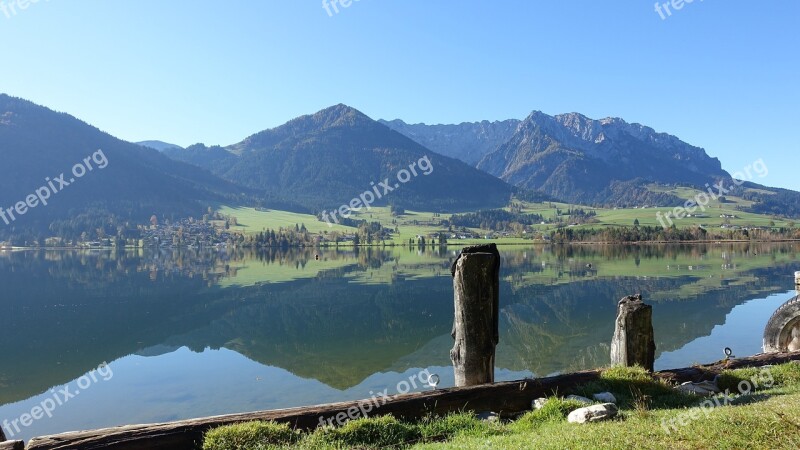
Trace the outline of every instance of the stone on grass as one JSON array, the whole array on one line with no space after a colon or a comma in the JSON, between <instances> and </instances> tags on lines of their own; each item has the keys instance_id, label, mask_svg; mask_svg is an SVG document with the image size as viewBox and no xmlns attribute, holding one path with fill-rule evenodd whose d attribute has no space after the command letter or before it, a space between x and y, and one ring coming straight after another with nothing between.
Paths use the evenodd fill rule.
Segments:
<instances>
[{"instance_id":1,"label":"stone on grass","mask_svg":"<svg viewBox=\"0 0 800 450\"><path fill-rule=\"evenodd\" d=\"M482 412L477 414L476 417L477 419L488 422L496 422L500 420L500 418L498 414L494 412L486 411L487 412Z\"/></svg>"},{"instance_id":2,"label":"stone on grass","mask_svg":"<svg viewBox=\"0 0 800 450\"><path fill-rule=\"evenodd\" d=\"M689 394L701 396L707 396L715 394L722 392L714 381L704 381L699 383L687 382L683 383L679 386L676 387L676 389L682 392Z\"/></svg>"},{"instance_id":3,"label":"stone on grass","mask_svg":"<svg viewBox=\"0 0 800 450\"><path fill-rule=\"evenodd\" d=\"M593 395L594 400L604 403L616 403L617 401L615 397L612 393L608 392L602 392Z\"/></svg>"},{"instance_id":4,"label":"stone on grass","mask_svg":"<svg viewBox=\"0 0 800 450\"><path fill-rule=\"evenodd\" d=\"M571 400L586 404L590 404L594 403L593 401L585 397L580 396L576 395L570 395L566 397L566 400Z\"/></svg>"},{"instance_id":5,"label":"stone on grass","mask_svg":"<svg viewBox=\"0 0 800 450\"><path fill-rule=\"evenodd\" d=\"M575 410L570 413L567 418L569 423L579 423L579 424L604 420L612 418L616 416L618 412L616 405L612 403L606 403L602 404L594 405Z\"/></svg>"},{"instance_id":6,"label":"stone on grass","mask_svg":"<svg viewBox=\"0 0 800 450\"><path fill-rule=\"evenodd\" d=\"M542 408L547 401L547 399L545 398L538 398L532 401L532 409L534 410L538 410Z\"/></svg>"}]
</instances>

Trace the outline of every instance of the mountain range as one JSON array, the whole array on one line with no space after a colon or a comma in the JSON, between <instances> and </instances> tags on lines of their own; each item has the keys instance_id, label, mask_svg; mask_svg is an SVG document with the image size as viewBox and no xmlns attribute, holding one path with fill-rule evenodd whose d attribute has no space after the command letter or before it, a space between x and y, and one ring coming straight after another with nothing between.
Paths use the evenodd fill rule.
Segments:
<instances>
[{"instance_id":1,"label":"mountain range","mask_svg":"<svg viewBox=\"0 0 800 450\"><path fill-rule=\"evenodd\" d=\"M409 138L370 118L353 108L340 104L315 113L297 118L281 126L256 133L236 144L224 148L195 145L185 149L168 149L163 153L178 160L198 165L225 179L253 189L267 192L315 211L338 207L385 180L396 189L376 201L375 205L395 204L410 209L442 211L497 207L505 205L511 199L512 187L506 183L459 160L435 153ZM432 167L429 174L420 173L398 188L397 175L427 156Z\"/></svg>"},{"instance_id":2,"label":"mountain range","mask_svg":"<svg viewBox=\"0 0 800 450\"><path fill-rule=\"evenodd\" d=\"M595 120L578 113L571 113L551 116L535 110L525 120L487 121L449 125L408 124L399 119L381 122L440 153L458 158L527 192L538 192L566 202L597 206L629 207L646 205L657 206L680 206L686 200L651 187L691 187L702 191L721 182L729 188L729 195L739 196L752 203L749 210L756 213L794 217L800 216L800 193L786 189L774 188L747 181L740 186L734 183L717 158L710 157L704 149L689 144L672 135L657 132L649 127L612 117Z\"/></svg>"},{"instance_id":3,"label":"mountain range","mask_svg":"<svg viewBox=\"0 0 800 450\"><path fill-rule=\"evenodd\" d=\"M378 193L378 186L386 186L374 205L393 205L412 210L450 212L504 207L515 193L520 198L554 199L593 206L680 205L685 201L652 186L683 186L704 189L705 185L730 177L717 159L673 136L616 118L594 120L577 113L550 116L535 110L526 119L444 125L408 124L400 120L377 121L342 103L257 133L226 147L197 144L184 148L161 141L125 142L73 117L5 94L0 95L0 153L9 170L0 180L0 208L12 214L21 203L26 212L5 223L0 219L0 242L10 236L38 238L47 235L71 236L103 227L108 232L147 222L152 215L170 219L202 215L210 205L225 203L313 213L334 210L369 191ZM734 193L752 202L751 211L800 217L800 193L746 183ZM46 207L25 207L26 199L64 172L69 179L72 168L100 150L107 159L107 167L90 171L50 198Z\"/></svg>"},{"instance_id":4,"label":"mountain range","mask_svg":"<svg viewBox=\"0 0 800 450\"><path fill-rule=\"evenodd\" d=\"M194 166L175 161L154 150L118 139L65 113L59 113L25 100L0 94L0 154L6 169L0 180L0 206L5 212L6 220L0 220L0 241L12 236L28 239L38 239L50 235L74 236L84 231L105 227L111 231L147 221L154 215L160 218L179 218L198 214L212 202L241 201L244 189ZM75 169L77 165L93 167L80 177L81 169ZM31 198L39 191L43 198L46 190L50 199ZM90 158L97 153L96 161Z\"/></svg>"}]
</instances>

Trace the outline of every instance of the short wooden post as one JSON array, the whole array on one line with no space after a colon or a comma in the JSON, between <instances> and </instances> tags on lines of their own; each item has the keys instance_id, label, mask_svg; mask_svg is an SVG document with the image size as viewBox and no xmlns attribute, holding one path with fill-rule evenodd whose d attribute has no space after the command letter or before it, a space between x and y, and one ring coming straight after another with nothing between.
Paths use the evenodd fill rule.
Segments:
<instances>
[{"instance_id":1,"label":"short wooden post","mask_svg":"<svg viewBox=\"0 0 800 450\"><path fill-rule=\"evenodd\" d=\"M800 271L796 271L798 272L795 272L795 285L798 290L800 290Z\"/></svg>"},{"instance_id":2,"label":"short wooden post","mask_svg":"<svg viewBox=\"0 0 800 450\"><path fill-rule=\"evenodd\" d=\"M495 348L499 341L499 278L500 256L495 244L466 247L453 264L451 271L453 277L455 314L452 335L456 343L450 353L455 375L455 383L457 387L477 385L494 382Z\"/></svg>"},{"instance_id":3,"label":"short wooden post","mask_svg":"<svg viewBox=\"0 0 800 450\"><path fill-rule=\"evenodd\" d=\"M655 350L654 334L652 324L652 306L643 303L641 295L627 296L619 301L614 335L611 345L611 361L613 365L631 366L638 365L652 372L654 368Z\"/></svg>"}]
</instances>

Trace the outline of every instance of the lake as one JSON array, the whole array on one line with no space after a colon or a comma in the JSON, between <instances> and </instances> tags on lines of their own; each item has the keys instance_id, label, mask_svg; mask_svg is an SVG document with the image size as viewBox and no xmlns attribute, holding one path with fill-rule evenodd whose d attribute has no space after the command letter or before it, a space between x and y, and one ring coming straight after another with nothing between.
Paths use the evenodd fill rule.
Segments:
<instances>
[{"instance_id":1,"label":"lake","mask_svg":"<svg viewBox=\"0 0 800 450\"><path fill-rule=\"evenodd\" d=\"M448 352L452 346L453 291L449 269L459 247L440 248L367 248L358 250L222 251L165 250L107 251L0 251L0 308L4 318L0 333L0 417L8 436L20 439L73 430L180 419L366 398L377 393L432 389L419 381L421 372L439 374L442 388L454 384ZM766 244L502 247L500 338L496 360L496 380L511 380L598 367L608 364L617 301L626 295L641 293L653 309L657 370L720 360L727 346L739 357L761 352L763 327L776 308L795 294L793 273L800 269L800 243Z\"/></svg>"}]
</instances>

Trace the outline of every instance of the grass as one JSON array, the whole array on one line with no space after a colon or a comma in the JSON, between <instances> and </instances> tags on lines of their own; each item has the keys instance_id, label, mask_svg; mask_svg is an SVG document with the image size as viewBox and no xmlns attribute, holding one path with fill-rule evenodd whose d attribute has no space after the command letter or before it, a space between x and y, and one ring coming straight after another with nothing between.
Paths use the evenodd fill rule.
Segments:
<instances>
[{"instance_id":1,"label":"grass","mask_svg":"<svg viewBox=\"0 0 800 450\"><path fill-rule=\"evenodd\" d=\"M300 435L290 429L288 425L271 422L247 422L214 429L206 433L203 446L204 450L253 450L291 444L298 440Z\"/></svg>"},{"instance_id":2,"label":"grass","mask_svg":"<svg viewBox=\"0 0 800 450\"><path fill-rule=\"evenodd\" d=\"M561 219L561 226L569 224L571 220L570 216L556 214L559 208L563 213L570 209L579 208L598 213L592 223L577 225L576 228L604 228L614 226L632 226L637 219L641 226L660 226L659 213L662 217L674 210L666 207L606 208L595 208L587 206L554 202L532 203L514 200L515 204L521 205L524 213L543 215L544 220ZM739 197L727 196L725 202L710 200L704 212L699 209L694 214L701 213L708 217L685 217L681 219L669 216L678 228L701 226L713 232L720 232L724 224L752 227L792 228L797 226L796 221L741 211L736 208L749 208L753 203ZM335 231L341 233L352 233L355 229L335 224L331 226L312 215L273 210L259 211L253 208L221 206L216 209L224 215L236 217L239 225L231 228L235 231L246 233L255 233L268 229L286 228L304 224L311 233L325 234ZM431 212L409 211L400 216L392 216L389 207L375 207L369 210L364 209L351 215L354 219L380 222L384 227L399 230L387 244L401 245L418 236L424 236L449 231L440 223L450 218L451 214L436 214ZM648 189L658 192L667 192L686 200L693 199L704 191L683 187L674 188L652 185ZM523 244L532 242L531 235L515 236L508 235L491 240L500 244ZM535 232L548 234L560 225L554 224L539 224L532 227ZM470 239L458 240L448 239L451 244L468 245L485 242L485 239ZM469 230L480 236L486 236L491 231L475 228ZM732 215L736 218L724 218L720 215ZM670 225L665 219L663 224Z\"/></svg>"},{"instance_id":3,"label":"grass","mask_svg":"<svg viewBox=\"0 0 800 450\"><path fill-rule=\"evenodd\" d=\"M367 449L390 448L437 449L540 449L587 448L610 449L640 448L657 449L714 449L718 448L789 449L800 448L800 364L791 363L764 369L745 369L723 372L719 384L729 387L758 379L758 387L748 394L739 396L731 405L702 409L697 407L705 399L680 393L662 381L656 381L642 369L611 368L604 371L599 381L578 388L575 393L588 394L608 389L617 397L620 414L614 420L578 425L566 422L566 415L582 404L555 397L549 398L541 409L529 412L508 423L480 421L470 412L455 413L442 417L429 417L415 423L406 423L389 416L355 420L339 428L321 428L309 433L295 433L275 424L235 425L210 431L207 435L203 450L254 449ZM239 446L245 439L249 439L247 446ZM252 430L268 430L261 434Z\"/></svg>"}]
</instances>

